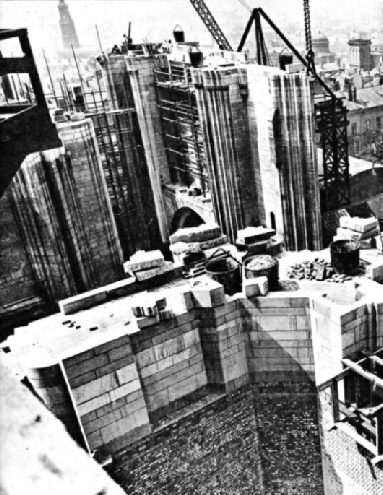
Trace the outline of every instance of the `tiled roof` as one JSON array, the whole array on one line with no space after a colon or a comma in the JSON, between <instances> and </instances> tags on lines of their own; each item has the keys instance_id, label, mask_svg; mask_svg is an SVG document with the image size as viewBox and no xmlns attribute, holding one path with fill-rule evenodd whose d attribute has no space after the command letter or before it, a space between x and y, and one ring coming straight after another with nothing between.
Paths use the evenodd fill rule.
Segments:
<instances>
[{"instance_id":1,"label":"tiled roof","mask_svg":"<svg viewBox=\"0 0 383 495\"><path fill-rule=\"evenodd\" d=\"M341 97L345 97L344 102L348 110L355 110L359 108L367 108L375 107L383 105L383 85L378 85L380 86L376 86L360 89L357 90L357 102L352 102L348 101L348 91L340 91L336 94Z\"/></svg>"}]
</instances>

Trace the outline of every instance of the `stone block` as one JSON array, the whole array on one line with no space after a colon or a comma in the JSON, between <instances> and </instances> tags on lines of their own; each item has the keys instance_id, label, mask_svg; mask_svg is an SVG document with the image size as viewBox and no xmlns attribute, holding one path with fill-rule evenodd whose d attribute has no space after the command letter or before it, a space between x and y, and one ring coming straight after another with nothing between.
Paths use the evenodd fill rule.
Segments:
<instances>
[{"instance_id":1,"label":"stone block","mask_svg":"<svg viewBox=\"0 0 383 495\"><path fill-rule=\"evenodd\" d=\"M120 398L128 395L140 389L141 387L140 381L138 379L133 381L132 381L121 386L109 392L110 398L110 402L120 399Z\"/></svg>"},{"instance_id":2,"label":"stone block","mask_svg":"<svg viewBox=\"0 0 383 495\"><path fill-rule=\"evenodd\" d=\"M128 383L134 380L138 379L138 373L136 363L132 364L124 367L116 371L116 373L119 385L124 385L122 384Z\"/></svg>"},{"instance_id":3,"label":"stone block","mask_svg":"<svg viewBox=\"0 0 383 495\"><path fill-rule=\"evenodd\" d=\"M97 369L102 366L108 364L108 358L106 354L102 354L93 358L82 362L74 366L66 367L64 363L66 373L69 379L70 380L84 374Z\"/></svg>"},{"instance_id":4,"label":"stone block","mask_svg":"<svg viewBox=\"0 0 383 495\"><path fill-rule=\"evenodd\" d=\"M88 435L96 431L98 431L102 428L119 420L122 416L120 408L115 410L111 412L84 425L84 429L86 434Z\"/></svg>"},{"instance_id":5,"label":"stone block","mask_svg":"<svg viewBox=\"0 0 383 495\"><path fill-rule=\"evenodd\" d=\"M170 246L170 250L176 255L184 254L197 253L201 251L214 248L227 243L229 239L224 235L215 238L207 241L195 242L178 242Z\"/></svg>"},{"instance_id":6,"label":"stone block","mask_svg":"<svg viewBox=\"0 0 383 495\"><path fill-rule=\"evenodd\" d=\"M263 296L267 295L268 291L268 280L266 276L262 276L252 279L245 279L243 282L243 286L245 293L246 297L249 298L256 296Z\"/></svg>"},{"instance_id":7,"label":"stone block","mask_svg":"<svg viewBox=\"0 0 383 495\"><path fill-rule=\"evenodd\" d=\"M138 328L141 329L149 327L157 324L158 322L159 324L160 318L158 314L152 317L145 317L137 318L136 320Z\"/></svg>"},{"instance_id":8,"label":"stone block","mask_svg":"<svg viewBox=\"0 0 383 495\"><path fill-rule=\"evenodd\" d=\"M135 272L135 276L139 282L150 279L157 276L171 271L175 269L176 265L173 263L169 261L165 261L163 265L155 268L147 269Z\"/></svg>"},{"instance_id":9,"label":"stone block","mask_svg":"<svg viewBox=\"0 0 383 495\"><path fill-rule=\"evenodd\" d=\"M350 229L357 232L364 233L370 230L378 228L378 220L374 217L366 218L354 217L342 216L339 220L340 227Z\"/></svg>"},{"instance_id":10,"label":"stone block","mask_svg":"<svg viewBox=\"0 0 383 495\"><path fill-rule=\"evenodd\" d=\"M73 396L77 404L81 404L106 393L113 389L118 387L117 379L114 373L111 373L102 377L101 377L72 390Z\"/></svg>"},{"instance_id":11,"label":"stone block","mask_svg":"<svg viewBox=\"0 0 383 495\"><path fill-rule=\"evenodd\" d=\"M246 229L238 230L237 234L237 238L240 243L246 244L252 244L261 241L267 240L271 238L276 233L274 229L270 229L262 227L246 227Z\"/></svg>"},{"instance_id":12,"label":"stone block","mask_svg":"<svg viewBox=\"0 0 383 495\"><path fill-rule=\"evenodd\" d=\"M129 335L126 335L110 341L106 343L99 346L93 348L94 354L97 355L108 352L109 351L113 349L122 347L123 346L130 346L130 339Z\"/></svg>"},{"instance_id":13,"label":"stone block","mask_svg":"<svg viewBox=\"0 0 383 495\"><path fill-rule=\"evenodd\" d=\"M164 265L164 257L161 251L157 250L152 251L138 251L133 255L131 256L130 260L124 263L124 269L125 273L134 273L141 270L147 270L153 268L160 267Z\"/></svg>"},{"instance_id":14,"label":"stone block","mask_svg":"<svg viewBox=\"0 0 383 495\"><path fill-rule=\"evenodd\" d=\"M161 310L165 309L167 305L167 299L158 293L147 293L145 292L135 297L132 305L132 309L134 316L138 317L147 316L156 316L159 312Z\"/></svg>"},{"instance_id":15,"label":"stone block","mask_svg":"<svg viewBox=\"0 0 383 495\"><path fill-rule=\"evenodd\" d=\"M134 290L134 284L137 282L136 277L133 276L126 279L117 281L117 282L108 285L104 287L108 299L113 299L131 294Z\"/></svg>"},{"instance_id":16,"label":"stone block","mask_svg":"<svg viewBox=\"0 0 383 495\"><path fill-rule=\"evenodd\" d=\"M374 228L365 232L357 232L352 230L348 228L344 228L341 227L337 228L337 236L340 236L341 238L353 240L357 241L368 240L375 237L379 234L379 230L378 228Z\"/></svg>"},{"instance_id":17,"label":"stone block","mask_svg":"<svg viewBox=\"0 0 383 495\"><path fill-rule=\"evenodd\" d=\"M176 232L170 236L170 243L174 244L178 242L183 242L187 243L196 242L203 242L215 239L221 236L221 229L218 225L214 224L203 224L197 227L180 229Z\"/></svg>"},{"instance_id":18,"label":"stone block","mask_svg":"<svg viewBox=\"0 0 383 495\"><path fill-rule=\"evenodd\" d=\"M375 262L374 263L366 267L366 276L372 280L376 280L383 276L383 260Z\"/></svg>"},{"instance_id":19,"label":"stone block","mask_svg":"<svg viewBox=\"0 0 383 495\"><path fill-rule=\"evenodd\" d=\"M107 393L83 403L83 404L78 405L78 411L80 415L81 416L85 414L87 414L100 408L110 403L111 399L108 391Z\"/></svg>"},{"instance_id":20,"label":"stone block","mask_svg":"<svg viewBox=\"0 0 383 495\"><path fill-rule=\"evenodd\" d=\"M59 301L60 312L67 315L75 313L81 310L89 308L97 305L107 300L107 293L103 287L96 289Z\"/></svg>"},{"instance_id":21,"label":"stone block","mask_svg":"<svg viewBox=\"0 0 383 495\"><path fill-rule=\"evenodd\" d=\"M196 308L201 307L215 307L221 305L225 303L225 299L224 286L213 280L206 279L202 280L194 281L191 286L191 290L193 297L194 305Z\"/></svg>"}]
</instances>

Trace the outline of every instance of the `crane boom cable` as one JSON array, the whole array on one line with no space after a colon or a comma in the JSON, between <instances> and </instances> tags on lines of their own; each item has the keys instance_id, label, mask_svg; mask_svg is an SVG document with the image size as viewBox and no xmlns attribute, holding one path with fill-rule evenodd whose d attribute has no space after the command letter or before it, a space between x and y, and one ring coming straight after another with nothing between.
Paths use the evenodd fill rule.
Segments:
<instances>
[{"instance_id":1,"label":"crane boom cable","mask_svg":"<svg viewBox=\"0 0 383 495\"><path fill-rule=\"evenodd\" d=\"M250 12L252 12L253 9L247 4L245 0L239 0L240 3Z\"/></svg>"}]
</instances>

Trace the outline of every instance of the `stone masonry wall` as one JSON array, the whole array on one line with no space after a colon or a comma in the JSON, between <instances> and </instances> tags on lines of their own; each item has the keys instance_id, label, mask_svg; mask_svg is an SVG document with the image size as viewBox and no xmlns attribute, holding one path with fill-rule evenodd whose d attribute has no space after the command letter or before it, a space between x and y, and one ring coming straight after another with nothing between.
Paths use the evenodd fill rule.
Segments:
<instances>
[{"instance_id":1,"label":"stone masonry wall","mask_svg":"<svg viewBox=\"0 0 383 495\"><path fill-rule=\"evenodd\" d=\"M202 493L232 493L293 494L309 493L315 495L323 494L320 457L317 395L314 383L321 383L328 372L337 373L341 358L353 353L365 344L380 345L382 337L380 322L383 312L383 304L358 302L354 308L338 305L336 315L331 316L332 305L327 319L328 332L338 336L325 351L326 329L320 322L328 300L320 296L312 296L312 302L303 292L271 293L266 297L224 296L222 286L214 283L210 286L175 287L179 297L185 297L185 307L164 322L148 317L138 318L136 327L127 307L135 302L125 298L105 303L101 314L111 313L109 325L107 315L99 320L104 332L92 334L105 342L82 343L78 350L61 357L75 414L90 450L96 449L100 455L112 454L113 461L111 471L123 487L134 493L144 493L146 488L159 493L198 490ZM326 472L332 472L334 479L353 479L356 486L372 486L377 494L375 475L364 468L366 459L351 439L344 440L339 432L325 430L321 439ZM93 309L84 309L83 319L96 321ZM354 470L361 473L361 478L348 474ZM314 367L324 371L314 377ZM325 408L320 408L322 427ZM347 449L338 454L341 445L347 445ZM254 439L249 449L248 435ZM356 349L356 338L361 340L360 346ZM347 450L354 453L348 458ZM201 483L194 484L197 476Z\"/></svg>"},{"instance_id":2,"label":"stone masonry wall","mask_svg":"<svg viewBox=\"0 0 383 495\"><path fill-rule=\"evenodd\" d=\"M9 196L6 194L0 201L0 250L1 254L0 259L0 307L5 305L14 303L19 300L36 296L36 289L32 271L24 244L13 213L11 207ZM17 298L14 297L17 293Z\"/></svg>"}]
</instances>

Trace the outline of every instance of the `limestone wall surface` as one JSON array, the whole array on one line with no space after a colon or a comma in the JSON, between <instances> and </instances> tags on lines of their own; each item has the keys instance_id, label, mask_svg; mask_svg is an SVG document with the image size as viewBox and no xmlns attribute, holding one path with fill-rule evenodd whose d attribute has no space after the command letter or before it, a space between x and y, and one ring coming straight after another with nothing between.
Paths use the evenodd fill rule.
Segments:
<instances>
[{"instance_id":1,"label":"limestone wall surface","mask_svg":"<svg viewBox=\"0 0 383 495\"><path fill-rule=\"evenodd\" d=\"M8 224L8 229L1 229L2 244L8 268L1 272L2 288L0 298L0 306L16 304L25 299L35 299L51 308L62 298L116 281L123 276L122 253L103 174L93 126L89 119L61 125L59 131L64 147L29 155L14 179L7 195L2 201L2 209ZM19 256L19 267L11 259ZM22 282L21 290L13 290ZM11 217L13 221L11 232L9 221ZM12 274L8 272L13 267Z\"/></svg>"},{"instance_id":2,"label":"limestone wall surface","mask_svg":"<svg viewBox=\"0 0 383 495\"><path fill-rule=\"evenodd\" d=\"M126 62L131 82L133 97L137 113L138 121L140 126L143 144L154 198L155 208L163 242L167 241L169 228L162 195L162 184L170 183L169 174L169 170L164 146L159 113L156 101L154 67L154 58L143 57L127 57Z\"/></svg>"}]
</instances>

